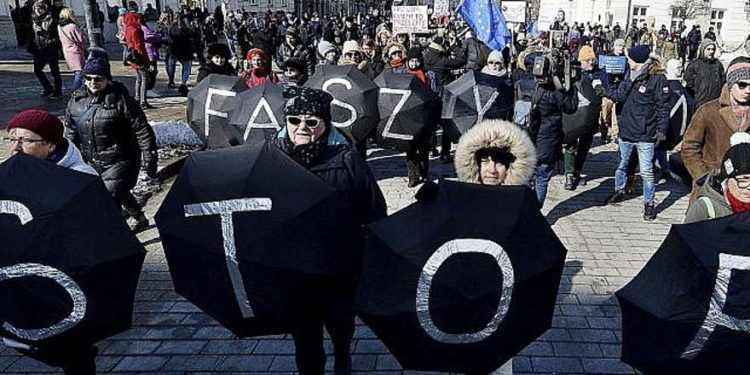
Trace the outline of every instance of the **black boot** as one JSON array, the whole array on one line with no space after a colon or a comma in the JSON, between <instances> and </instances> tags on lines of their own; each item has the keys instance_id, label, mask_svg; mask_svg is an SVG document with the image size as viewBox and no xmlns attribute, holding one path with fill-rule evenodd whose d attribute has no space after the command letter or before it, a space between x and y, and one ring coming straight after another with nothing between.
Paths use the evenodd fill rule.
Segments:
<instances>
[{"instance_id":1,"label":"black boot","mask_svg":"<svg viewBox=\"0 0 750 375\"><path fill-rule=\"evenodd\" d=\"M567 173L566 176L566 181L564 186L565 190L573 191L576 190L576 189L580 182L581 178L579 173L575 172L571 173Z\"/></svg>"},{"instance_id":2,"label":"black boot","mask_svg":"<svg viewBox=\"0 0 750 375\"><path fill-rule=\"evenodd\" d=\"M420 184L421 181L419 171L418 161L412 160L407 160L407 165L408 187L410 188L415 187Z\"/></svg>"}]
</instances>

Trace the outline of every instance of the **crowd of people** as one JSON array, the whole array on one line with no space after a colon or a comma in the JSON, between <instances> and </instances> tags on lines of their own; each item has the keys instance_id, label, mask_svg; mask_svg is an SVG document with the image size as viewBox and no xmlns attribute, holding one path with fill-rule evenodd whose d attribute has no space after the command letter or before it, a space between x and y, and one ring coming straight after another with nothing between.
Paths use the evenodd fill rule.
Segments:
<instances>
[{"instance_id":1,"label":"crowd of people","mask_svg":"<svg viewBox=\"0 0 750 375\"><path fill-rule=\"evenodd\" d=\"M84 172L100 174L109 192L140 231L149 223L130 192L141 169L152 177L156 171L156 138L147 121L148 93L155 85L159 59L163 60L170 87L185 95L190 91L193 60L200 62L198 82L213 74L236 76L250 88L268 82L285 87L285 125L271 143L336 189L350 192L350 209L357 213L359 227L385 216L385 201L360 151L367 143L353 145L331 125L331 94L302 86L321 64L352 65L370 79L387 72L413 75L439 97L448 84L470 70L502 78L497 92L515 105L503 118L485 119L463 134L453 155L451 139L436 135L406 154L409 187L430 182L430 155L446 163L454 162L459 180L487 185L529 185L543 206L549 181L562 161L565 172L565 190L576 190L586 174L586 160L598 132L603 142L617 142L619 154L614 190L605 204L618 204L633 194L637 169L641 174L645 220L656 219L655 186L670 176L670 156L680 155L693 183L687 220L691 222L729 215L750 209L750 57L737 57L725 66L717 58L722 48L712 30L702 36L697 26L683 38L684 30L640 29L566 23L561 13L549 32L536 33L532 25L520 25L503 51L492 51L456 16L433 18L434 35L392 34L388 20L375 14L355 17L303 16L274 12L258 14L218 7L214 13L196 9L165 10L155 23L141 13L134 2L120 11L118 40L122 45L122 63L134 69L138 79L132 91L114 79L106 52L86 50L86 39L69 8L54 16L45 0L34 2L33 37L28 45L34 56L34 69L44 89L43 96L62 96L57 43L61 43L67 65L77 73L63 121L40 111L23 111L8 124L12 153L24 153ZM349 348L353 332L353 316L344 304L351 304L351 291L332 290L335 308L313 317L293 333L299 371L308 374L322 373L325 365L322 330L326 326L333 337L337 373L351 372ZM535 63L553 54L580 68L562 84L556 75L536 72ZM622 58L620 67L598 64L604 58ZM48 64L54 77L53 86L41 71ZM183 70L175 82L177 61Z\"/></svg>"}]
</instances>

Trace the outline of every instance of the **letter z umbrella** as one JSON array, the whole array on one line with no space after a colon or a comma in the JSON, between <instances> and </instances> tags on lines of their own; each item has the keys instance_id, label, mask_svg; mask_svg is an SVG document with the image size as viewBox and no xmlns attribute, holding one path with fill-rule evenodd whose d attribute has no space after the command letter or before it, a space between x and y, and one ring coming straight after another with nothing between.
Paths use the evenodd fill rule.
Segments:
<instances>
[{"instance_id":1,"label":"letter z umbrella","mask_svg":"<svg viewBox=\"0 0 750 375\"><path fill-rule=\"evenodd\" d=\"M668 235L658 250L636 277L616 293L622 312L622 330L623 334L622 361L647 374L744 374L750 367L750 211L723 218L684 225L673 225Z\"/></svg>"},{"instance_id":2,"label":"letter z umbrella","mask_svg":"<svg viewBox=\"0 0 750 375\"><path fill-rule=\"evenodd\" d=\"M355 304L356 312L382 341L406 370L472 373L488 373L496 369L532 342L550 327L566 253L565 249L541 213L532 192L527 187L493 187L442 180L432 197L417 202L389 217L369 225L362 277ZM428 183L419 193L418 197L435 186Z\"/></svg>"},{"instance_id":3,"label":"letter z umbrella","mask_svg":"<svg viewBox=\"0 0 750 375\"><path fill-rule=\"evenodd\" d=\"M249 336L287 332L299 314L309 313L325 302L316 298L318 290L306 288L321 276L341 274L354 267L357 256L352 250L357 244L349 211L342 208L340 194L321 179L302 167L270 143L194 153L189 158L155 217L176 291L238 336Z\"/></svg>"},{"instance_id":4,"label":"letter z umbrella","mask_svg":"<svg viewBox=\"0 0 750 375\"><path fill-rule=\"evenodd\" d=\"M53 358L40 354L62 352L73 347L86 347L130 328L137 284L146 251L128 227L99 177L74 171L19 153L0 165L0 302L0 335L28 347L41 349L38 353L24 352L51 365L60 366Z\"/></svg>"}]
</instances>

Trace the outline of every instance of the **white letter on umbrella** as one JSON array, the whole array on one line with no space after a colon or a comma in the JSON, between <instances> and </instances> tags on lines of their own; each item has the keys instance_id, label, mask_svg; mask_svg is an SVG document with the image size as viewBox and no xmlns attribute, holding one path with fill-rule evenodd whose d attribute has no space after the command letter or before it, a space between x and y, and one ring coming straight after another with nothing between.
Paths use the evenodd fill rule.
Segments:
<instances>
[{"instance_id":1,"label":"white letter on umbrella","mask_svg":"<svg viewBox=\"0 0 750 375\"><path fill-rule=\"evenodd\" d=\"M66 274L55 268L35 263L20 263L11 266L0 268L0 282L9 279L32 276L48 278L56 282L68 292L73 303L72 313L58 323L50 327L34 329L20 329L7 322L3 323L3 328L9 332L23 339L34 341L48 338L62 333L76 326L85 316L87 301L83 292L76 282ZM33 220L33 216L26 206L19 202L3 200L0 203L0 214L10 214L18 217L22 226Z\"/></svg>"},{"instance_id":2,"label":"white letter on umbrella","mask_svg":"<svg viewBox=\"0 0 750 375\"><path fill-rule=\"evenodd\" d=\"M243 138L246 142L253 128L260 129L273 129L278 130L281 128L276 118L271 109L269 104L265 98L261 97L257 105L253 111L249 120L247 124ZM270 123L256 123L257 117L262 109L263 109L269 118Z\"/></svg>"},{"instance_id":3,"label":"white letter on umbrella","mask_svg":"<svg viewBox=\"0 0 750 375\"><path fill-rule=\"evenodd\" d=\"M385 88L381 88L379 93L401 95L401 98L391 113L388 119L382 134L383 138L390 138L410 141L414 139L414 136L410 135L393 133L390 131L397 115L401 110L411 95L411 90L397 89Z\"/></svg>"},{"instance_id":4,"label":"white letter on umbrella","mask_svg":"<svg viewBox=\"0 0 750 375\"><path fill-rule=\"evenodd\" d=\"M272 202L270 198L247 198L241 199L212 202L208 202L196 204L186 205L184 207L186 217L213 215L220 215L225 256L228 270L237 301L243 318L249 318L254 317L254 313L250 305L243 282L237 259L233 220L232 216L234 212L269 211L272 209Z\"/></svg>"},{"instance_id":5,"label":"white letter on umbrella","mask_svg":"<svg viewBox=\"0 0 750 375\"><path fill-rule=\"evenodd\" d=\"M417 289L416 306L417 314L420 324L427 334L437 341L450 344L476 343L485 339L495 332L507 313L511 302L514 280L514 271L508 255L500 245L492 241L481 239L458 239L445 242L427 261L420 276ZM435 326L429 311L430 290L433 278L443 263L450 257L460 253L482 253L491 255L496 261L501 270L503 278L503 284L500 290L500 298L495 314L485 328L477 332L460 334L445 333Z\"/></svg>"},{"instance_id":6,"label":"white letter on umbrella","mask_svg":"<svg viewBox=\"0 0 750 375\"><path fill-rule=\"evenodd\" d=\"M237 93L233 91L228 90L224 90L212 88L208 88L207 96L206 98L204 110L204 133L207 138L210 132L210 115L219 116L217 117L227 118L228 114L225 112L218 111L211 108L212 96L217 95L227 97L235 97Z\"/></svg>"},{"instance_id":7,"label":"white letter on umbrella","mask_svg":"<svg viewBox=\"0 0 750 375\"><path fill-rule=\"evenodd\" d=\"M688 359L694 358L703 348L717 325L723 326L732 330L750 333L750 320L737 319L726 314L723 311L726 301L732 270L746 271L750 270L750 257L721 253L719 255L719 263L714 290L710 299L709 309L704 321L695 336L687 346L681 357Z\"/></svg>"},{"instance_id":8,"label":"white letter on umbrella","mask_svg":"<svg viewBox=\"0 0 750 375\"><path fill-rule=\"evenodd\" d=\"M474 86L473 91L475 100L475 104L478 112L477 117L477 122L481 122L483 119L485 114L495 101L498 96L498 92L494 91L487 102L483 105L482 105L478 86Z\"/></svg>"},{"instance_id":9,"label":"white letter on umbrella","mask_svg":"<svg viewBox=\"0 0 750 375\"><path fill-rule=\"evenodd\" d=\"M357 118L357 113L355 108L351 105L347 103L334 98L331 105L336 105L345 109L349 111L351 114L348 120L341 122L332 121L332 124L336 127L341 128L345 128L350 126L354 123ZM325 82L322 86L322 90L331 93L327 89L332 85L337 84L342 85L348 90L352 90L352 84L347 80L343 78L331 78Z\"/></svg>"}]
</instances>

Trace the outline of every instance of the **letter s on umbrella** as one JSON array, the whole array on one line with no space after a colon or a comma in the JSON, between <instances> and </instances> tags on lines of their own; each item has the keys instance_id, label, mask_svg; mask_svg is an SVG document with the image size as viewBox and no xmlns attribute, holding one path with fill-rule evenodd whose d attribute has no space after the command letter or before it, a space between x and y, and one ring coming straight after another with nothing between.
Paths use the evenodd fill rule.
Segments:
<instances>
[{"instance_id":1,"label":"letter s on umbrella","mask_svg":"<svg viewBox=\"0 0 750 375\"><path fill-rule=\"evenodd\" d=\"M77 283L70 277L56 268L36 263L20 263L11 266L0 268L0 282L10 279L23 277L34 276L52 279L67 291L73 302L72 312L65 318L56 324L47 328L29 329L20 329L7 322L3 322L3 328L9 332L23 339L35 341L45 339L62 333L76 326L85 316L87 301L83 292ZM18 217L22 226L34 219L31 213L26 206L19 202L6 200L0 200L0 214L10 214Z\"/></svg>"}]
</instances>

